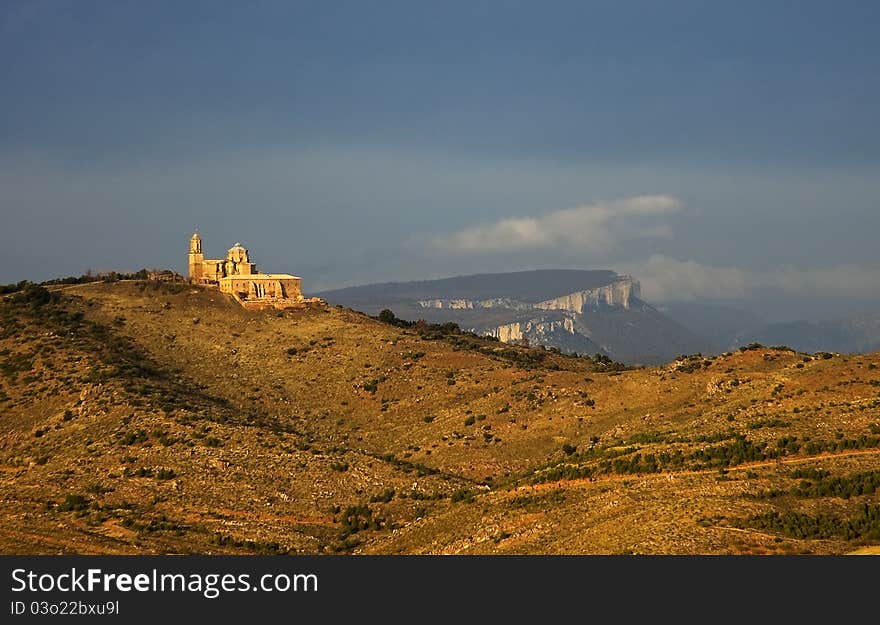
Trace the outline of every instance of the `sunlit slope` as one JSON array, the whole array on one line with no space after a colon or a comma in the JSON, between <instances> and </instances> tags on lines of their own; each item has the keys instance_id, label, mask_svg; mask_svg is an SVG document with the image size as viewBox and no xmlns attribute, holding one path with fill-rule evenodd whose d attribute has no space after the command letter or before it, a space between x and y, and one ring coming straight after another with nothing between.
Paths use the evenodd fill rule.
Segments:
<instances>
[{"instance_id":1,"label":"sunlit slope","mask_svg":"<svg viewBox=\"0 0 880 625\"><path fill-rule=\"evenodd\" d=\"M181 285L125 282L68 287L51 296L35 291L4 299L0 354L0 454L4 519L0 535L1 552L154 553L158 552L601 553L847 552L879 541L872 516L878 499L872 475L880 469L880 378L872 357L809 356L785 350L758 348L713 359L694 358L661 367L619 372L588 360L510 346L435 329L397 327L336 307L283 312L247 312L216 292Z\"/></svg>"}]
</instances>

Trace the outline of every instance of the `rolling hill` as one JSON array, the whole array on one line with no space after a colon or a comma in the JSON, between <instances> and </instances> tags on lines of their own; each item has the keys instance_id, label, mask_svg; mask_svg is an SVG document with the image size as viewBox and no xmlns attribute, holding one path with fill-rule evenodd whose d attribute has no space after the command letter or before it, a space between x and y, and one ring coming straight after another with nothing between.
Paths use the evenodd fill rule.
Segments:
<instances>
[{"instance_id":1,"label":"rolling hill","mask_svg":"<svg viewBox=\"0 0 880 625\"><path fill-rule=\"evenodd\" d=\"M29 286L0 300L0 516L0 553L844 553L880 544L880 370L880 356L814 355L756 346L715 357L692 356L654 367L623 370L604 357L586 358L501 343L440 325L388 323L339 306L263 312L245 310L216 291L184 284L122 281L46 288Z\"/></svg>"}]
</instances>

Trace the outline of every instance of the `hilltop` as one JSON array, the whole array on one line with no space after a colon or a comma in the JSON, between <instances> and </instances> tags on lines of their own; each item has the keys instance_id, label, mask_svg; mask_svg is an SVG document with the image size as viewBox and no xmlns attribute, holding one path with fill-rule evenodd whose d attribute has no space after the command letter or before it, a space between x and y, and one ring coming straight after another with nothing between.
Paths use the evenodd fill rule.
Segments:
<instances>
[{"instance_id":1,"label":"hilltop","mask_svg":"<svg viewBox=\"0 0 880 625\"><path fill-rule=\"evenodd\" d=\"M0 496L3 502L0 553L844 553L880 543L880 393L880 355L807 354L755 345L716 357L688 356L661 366L626 370L605 357L575 357L549 350L514 346L460 332L454 325L409 324L385 315L382 320L338 306L315 306L293 311L247 311L217 290L176 283L121 281L41 288L28 286L0 301Z\"/></svg>"}]
</instances>

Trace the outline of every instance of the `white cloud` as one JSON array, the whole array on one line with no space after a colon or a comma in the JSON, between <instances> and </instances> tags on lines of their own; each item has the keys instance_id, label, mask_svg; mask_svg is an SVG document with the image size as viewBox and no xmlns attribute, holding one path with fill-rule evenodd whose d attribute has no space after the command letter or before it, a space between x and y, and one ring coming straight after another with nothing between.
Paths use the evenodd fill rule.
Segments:
<instances>
[{"instance_id":1,"label":"white cloud","mask_svg":"<svg viewBox=\"0 0 880 625\"><path fill-rule=\"evenodd\" d=\"M749 279L745 272L735 268L708 266L691 260L683 261L660 255L653 255L647 261L627 264L622 268L637 277L640 281L644 298L649 301L689 301L697 299L733 299L745 297L749 290Z\"/></svg>"},{"instance_id":2,"label":"white cloud","mask_svg":"<svg viewBox=\"0 0 880 625\"><path fill-rule=\"evenodd\" d=\"M666 195L647 195L606 202L599 202L574 208L558 210L536 217L511 217L489 224L472 226L451 235L432 238L430 247L438 252L480 254L548 248L566 248L588 253L600 253L608 250L613 244L625 239L667 237L671 236L671 229L667 224L640 223L648 218L669 215L682 211L682 205L676 198Z\"/></svg>"},{"instance_id":3,"label":"white cloud","mask_svg":"<svg viewBox=\"0 0 880 625\"><path fill-rule=\"evenodd\" d=\"M768 291L788 295L807 297L836 297L866 300L880 298L880 268L845 265L819 270L805 270L793 268L776 268L765 271L747 271L732 267L723 267L703 264L692 260L683 261L655 254L645 261L626 264L619 267L640 279L643 297L648 301L660 302L669 301L690 301L698 299L713 299L730 300L759 297Z\"/></svg>"}]
</instances>

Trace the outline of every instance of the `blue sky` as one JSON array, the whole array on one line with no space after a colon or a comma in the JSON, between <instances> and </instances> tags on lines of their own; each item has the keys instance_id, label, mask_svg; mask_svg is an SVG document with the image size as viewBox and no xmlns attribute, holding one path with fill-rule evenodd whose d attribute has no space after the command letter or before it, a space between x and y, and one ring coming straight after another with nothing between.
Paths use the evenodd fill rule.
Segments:
<instances>
[{"instance_id":1,"label":"blue sky","mask_svg":"<svg viewBox=\"0 0 880 625\"><path fill-rule=\"evenodd\" d=\"M87 269L184 268L187 236L198 227L212 256L241 239L264 269L302 274L306 290L360 283L534 267L610 268L635 272L654 301L704 298L777 302L780 315L808 304L820 315L860 310L880 300L880 261L876 253L880 150L879 4L871 2L174 2L7 1L0 4L0 172L0 282L77 274ZM529 245L462 246L449 243L484 234L511 220L536 229ZM638 197L672 198L677 208L648 214L624 210ZM580 234L555 231L553 216L578 210Z\"/></svg>"}]
</instances>

